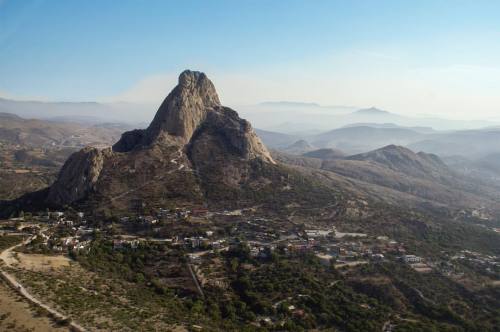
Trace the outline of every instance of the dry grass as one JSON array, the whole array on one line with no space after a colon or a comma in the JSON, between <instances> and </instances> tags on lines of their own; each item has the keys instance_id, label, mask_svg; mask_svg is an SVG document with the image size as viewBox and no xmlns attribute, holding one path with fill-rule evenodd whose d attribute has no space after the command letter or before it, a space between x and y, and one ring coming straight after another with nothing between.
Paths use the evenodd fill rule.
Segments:
<instances>
[{"instance_id":1,"label":"dry grass","mask_svg":"<svg viewBox=\"0 0 500 332\"><path fill-rule=\"evenodd\" d=\"M35 308L27 302L23 300L24 299L1 280L0 283L0 331L16 331L23 332L27 331L46 332L56 331L54 332L68 331L68 329L64 327L59 327L54 324L54 322L44 315L39 313L36 308Z\"/></svg>"},{"instance_id":2,"label":"dry grass","mask_svg":"<svg viewBox=\"0 0 500 332\"><path fill-rule=\"evenodd\" d=\"M35 271L45 271L55 269L60 269L63 267L71 266L70 265L72 261L68 257L61 255L49 255L33 254L29 254L17 253L17 259L18 261L17 266L20 268Z\"/></svg>"}]
</instances>

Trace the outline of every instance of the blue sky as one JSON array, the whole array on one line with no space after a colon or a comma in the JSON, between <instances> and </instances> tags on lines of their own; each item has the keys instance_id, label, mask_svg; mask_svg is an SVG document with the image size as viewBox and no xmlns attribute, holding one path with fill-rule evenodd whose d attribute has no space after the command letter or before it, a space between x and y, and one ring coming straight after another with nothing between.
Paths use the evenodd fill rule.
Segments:
<instances>
[{"instance_id":1,"label":"blue sky","mask_svg":"<svg viewBox=\"0 0 500 332\"><path fill-rule=\"evenodd\" d=\"M216 1L67 0L0 0L0 95L16 98L37 98L49 100L117 100L158 102L171 88L178 73L186 68L205 71L217 85L223 101L233 104L245 104L268 100L296 100L335 105L377 106L401 113L429 113L463 117L471 115L491 117L498 113L500 102L500 1L336 1L330 0L276 1Z\"/></svg>"}]
</instances>

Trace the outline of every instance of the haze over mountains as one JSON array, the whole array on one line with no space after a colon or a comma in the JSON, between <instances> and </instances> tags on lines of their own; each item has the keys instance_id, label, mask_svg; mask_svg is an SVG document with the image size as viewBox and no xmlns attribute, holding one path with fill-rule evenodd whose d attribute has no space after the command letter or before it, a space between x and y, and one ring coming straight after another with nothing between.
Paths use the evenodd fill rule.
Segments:
<instances>
[{"instance_id":1,"label":"haze over mountains","mask_svg":"<svg viewBox=\"0 0 500 332\"><path fill-rule=\"evenodd\" d=\"M500 42L500 1L226 1L86 1L0 0L0 291L0 331L134 332L138 331L225 332L500 332Z\"/></svg>"},{"instance_id":2,"label":"haze over mountains","mask_svg":"<svg viewBox=\"0 0 500 332\"><path fill-rule=\"evenodd\" d=\"M15 114L26 119L38 119L51 120L63 122L77 122L90 124L94 124L106 122L134 123L132 124L142 123L154 114L151 110L151 105L127 103L73 102L26 101L22 101L0 98L0 112Z\"/></svg>"},{"instance_id":3,"label":"haze over mountains","mask_svg":"<svg viewBox=\"0 0 500 332\"><path fill-rule=\"evenodd\" d=\"M294 198L280 188L289 188L294 180L277 165L257 135L261 137L267 147L277 150L272 153L279 161L307 173L320 169L332 181L329 186L339 186L348 191L364 191L386 201L397 197L396 192L402 192L421 202L429 200L443 204L451 202L457 206L492 206L498 181L489 182L496 173L500 150L494 139L500 132L497 128L446 132L415 125L407 127L385 122L372 123L373 118L394 119L398 116L374 108L352 111L348 116L364 122L349 124L343 127L316 134L295 135L259 130L254 131L248 122L239 118L236 112L221 105L213 85L203 73L186 71L179 76L179 82L160 107L150 125L145 129L137 129L123 133L120 139L110 147L117 132L126 128L120 125L79 125L58 121L25 120L13 115L4 115L2 138L11 143L29 144L41 147L75 147L86 145L98 145L84 135L75 135L79 130L88 135L101 135L98 141L109 144L106 148L87 147L72 155L65 164L54 184L34 197L38 201L50 205L81 204L111 208L115 210L130 209L140 201L161 204L165 199L187 201L221 203L255 201L249 189L258 187L276 198L286 194L292 202ZM314 104L268 103L261 105L282 108L319 108ZM359 183L355 188L345 183L348 178ZM68 146L67 136L81 140ZM482 149L473 149L476 144Z\"/></svg>"},{"instance_id":4,"label":"haze over mountains","mask_svg":"<svg viewBox=\"0 0 500 332\"><path fill-rule=\"evenodd\" d=\"M281 102L267 102L252 106L242 107L240 113L245 114L253 122L260 123L262 128L275 128L283 131L256 129L257 133L267 147L289 154L324 160L333 159L342 159L346 156L365 153L391 145L396 145L408 148L415 152L423 152L437 155L454 171L484 181L498 182L500 177L499 157L500 151L500 128L487 121L473 122L452 121L433 118L415 118L405 117L372 107L363 109L347 106L334 106L326 107L313 103ZM134 127L144 128L146 124L138 122L152 112L148 109L138 117L138 110L144 111L145 105L123 104L27 102L0 99L0 111L7 112L2 114L0 129L0 139L6 140L12 143L42 147L78 148L88 145L111 145L123 131L132 127L124 122L135 123ZM329 167L340 172L349 162L332 163ZM17 114L27 118L43 118L47 120L29 120L8 114ZM130 144L130 135L121 141ZM57 154L67 155L72 149ZM131 135L140 135L140 130Z\"/></svg>"},{"instance_id":5,"label":"haze over mountains","mask_svg":"<svg viewBox=\"0 0 500 332\"><path fill-rule=\"evenodd\" d=\"M142 255L125 286L163 287L159 297L173 296L164 289L175 290L175 299L182 301L196 295L200 301L223 298L219 290L233 297L239 296L242 285L258 280L244 275L265 264L276 264L273 270L291 269L283 284L296 279L296 270L314 266L317 277L298 277L299 283L319 280L326 270L346 280L338 284L349 288L351 294L368 294L380 299L367 306L355 299L348 307L343 301L340 307L352 314L358 306L368 310L379 301L391 304L397 299L419 304L420 297L415 298L415 288L434 284L422 281L410 289L399 280L375 277L377 283L383 279L391 291L365 289L366 276L352 278L349 274L358 269L357 265L377 268L393 259L393 266L402 265L414 280L422 266L409 267L399 256L407 257L405 248L429 256L442 254L445 248L455 253L465 247L497 254L496 229L500 212L500 160L495 143L484 145L484 136L494 139L497 128L445 132L419 126L405 127L389 123L357 123L315 134L305 132L292 134L256 130L234 110L222 105L213 83L201 72L186 70L180 74L177 84L162 103L148 126L131 130L130 126L115 123L95 124L90 121L73 123L66 120L31 120L7 113L0 114L0 188L9 188L9 192L1 192L0 213L1 217L44 215L56 209L66 216L74 212L76 220L94 229L86 233L88 249L71 254L79 261L83 258L94 264L99 263L102 252L107 254L102 266L113 264L109 257L116 254L118 266L124 266L129 256ZM269 289L279 293L266 307L316 288L322 294L340 286L329 276L320 287L312 284L290 293L275 286L266 286L252 293L267 296ZM338 264L328 252L345 243L354 253L359 234L364 240L381 244L381 255L370 250ZM397 308L387 305L389 312L417 313L432 323L442 320L448 325L448 315L438 318L410 306ZM209 284L200 267L202 262L211 262L218 279L237 274L225 283ZM464 155L446 157L446 143L463 142L464 149L482 143L482 150L471 151L454 149ZM78 235L73 220L50 223L56 235L64 227ZM414 144L442 149L443 158L435 154L413 151L407 147ZM354 116L387 116L385 111L369 109L354 111ZM317 294L295 303L306 308L319 308L311 299L318 298ZM241 297L250 309L256 301L244 292ZM272 315L291 312L288 305L277 311L265 309ZM240 249L246 259L238 263L232 255ZM268 243L275 247L254 252L250 249ZM424 267L431 277L439 264ZM332 249L320 247L326 241L334 241ZM364 329L354 327L345 331L373 331L372 327ZM240 322L256 321L255 313ZM322 228L327 235L314 238L310 234L319 234ZM263 256L267 249L277 257ZM385 319L376 325L381 328L387 324ZM294 265L282 264L291 257ZM463 299L471 295L456 291ZM495 312L484 311L491 318ZM394 252L391 242L399 246ZM143 254L153 248L154 254ZM496 297L488 293L482 298ZM112 268L121 275L123 270Z\"/></svg>"},{"instance_id":6,"label":"haze over mountains","mask_svg":"<svg viewBox=\"0 0 500 332\"><path fill-rule=\"evenodd\" d=\"M179 82L159 108L153 120L146 129L137 129L123 133L120 139L111 147L102 149L87 147L71 155L62 168L55 182L48 188L22 197L18 203L25 206L30 204L52 206L77 205L116 211L126 211L136 208L138 203L158 205L177 203L205 204L244 205L271 197L286 196L288 201L303 200L305 196L285 188L295 184L296 179L276 164L248 121L241 119L235 111L221 105L213 83L201 72L184 71L179 77ZM301 186L308 188L311 199L317 189L301 181ZM259 187L258 195L254 190ZM266 204L272 203L271 199Z\"/></svg>"}]
</instances>

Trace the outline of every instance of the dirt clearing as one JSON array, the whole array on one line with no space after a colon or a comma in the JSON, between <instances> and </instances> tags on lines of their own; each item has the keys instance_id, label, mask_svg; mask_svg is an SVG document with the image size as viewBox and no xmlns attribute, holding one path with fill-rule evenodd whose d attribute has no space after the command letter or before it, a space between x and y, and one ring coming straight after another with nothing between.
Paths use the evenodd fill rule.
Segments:
<instances>
[{"instance_id":1,"label":"dirt clearing","mask_svg":"<svg viewBox=\"0 0 500 332\"><path fill-rule=\"evenodd\" d=\"M54 269L58 269L70 266L72 260L65 256L61 255L51 255L31 254L15 253L15 257L17 261L16 267L34 271L45 271Z\"/></svg>"}]
</instances>

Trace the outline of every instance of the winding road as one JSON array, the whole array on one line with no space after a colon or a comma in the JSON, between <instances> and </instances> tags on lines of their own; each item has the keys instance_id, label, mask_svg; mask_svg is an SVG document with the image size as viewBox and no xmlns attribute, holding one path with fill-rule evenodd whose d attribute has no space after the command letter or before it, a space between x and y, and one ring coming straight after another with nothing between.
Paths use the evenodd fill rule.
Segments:
<instances>
[{"instance_id":1,"label":"winding road","mask_svg":"<svg viewBox=\"0 0 500 332\"><path fill-rule=\"evenodd\" d=\"M83 327L75 322L71 321L69 317L63 314L52 308L38 299L28 292L22 284L12 275L7 272L0 266L0 273L5 280L13 287L24 297L30 302L44 309L51 314L58 320L69 320L69 326L74 330L83 332L87 330ZM36 234L20 243L6 249L0 253L0 258L8 268L16 261L13 254L13 250L16 248L27 244L36 238Z\"/></svg>"}]
</instances>

